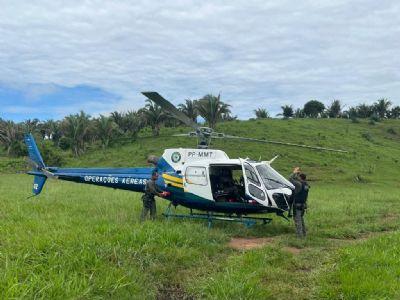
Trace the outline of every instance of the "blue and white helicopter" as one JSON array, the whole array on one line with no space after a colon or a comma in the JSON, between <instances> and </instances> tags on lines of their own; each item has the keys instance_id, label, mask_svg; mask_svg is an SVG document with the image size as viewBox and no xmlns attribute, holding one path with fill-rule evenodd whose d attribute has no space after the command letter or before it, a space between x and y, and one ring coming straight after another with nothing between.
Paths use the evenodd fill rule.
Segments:
<instances>
[{"instance_id":1,"label":"blue and white helicopter","mask_svg":"<svg viewBox=\"0 0 400 300\"><path fill-rule=\"evenodd\" d=\"M195 130L187 134L178 134L174 136L198 137L198 148L180 148L166 149L161 157L149 157L148 161L153 167L121 168L63 168L46 166L31 133L25 136L25 141L29 154L29 160L34 169L27 173L34 176L33 191L34 196L40 194L47 179L56 179L133 191L143 193L145 185L155 170L160 175L156 183L160 190L167 192L163 198L171 202L165 214L168 217L206 219L211 224L212 220L217 220L241 222L247 225L252 225L259 221L263 223L269 223L272 219L265 217L252 217L247 215L273 213L286 218L285 214L289 211L290 200L294 187L290 182L270 166L276 157L268 161L256 161L242 158L232 159L223 151L209 148L211 139L233 139L292 146L312 149L345 153L345 150L309 146L296 144L234 136L215 132L211 128L199 126L180 111L172 104L156 92L142 92L146 97L160 106L172 116ZM190 208L190 214L177 214L170 209L179 205ZM194 210L203 212L192 212Z\"/></svg>"}]
</instances>

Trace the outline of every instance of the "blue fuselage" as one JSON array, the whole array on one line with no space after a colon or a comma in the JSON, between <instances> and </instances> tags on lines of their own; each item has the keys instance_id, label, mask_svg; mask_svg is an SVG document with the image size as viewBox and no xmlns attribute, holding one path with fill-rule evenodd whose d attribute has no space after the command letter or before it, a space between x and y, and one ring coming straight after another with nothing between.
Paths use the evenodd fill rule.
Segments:
<instances>
[{"instance_id":1,"label":"blue fuselage","mask_svg":"<svg viewBox=\"0 0 400 300\"><path fill-rule=\"evenodd\" d=\"M139 192L143 192L147 181L151 178L151 174L154 168L55 168L49 167L48 170L52 172L58 179L81 183L91 184L119 189L129 190ZM32 171L28 174L34 175L43 176L43 173L39 171Z\"/></svg>"},{"instance_id":2,"label":"blue fuselage","mask_svg":"<svg viewBox=\"0 0 400 300\"><path fill-rule=\"evenodd\" d=\"M155 168L100 168L68 168L48 167L48 170L54 174L58 179L79 183L89 184L144 193L143 192L146 184ZM256 204L242 203L228 203L218 202L200 197L191 193L185 192L183 188L178 188L170 185L163 178L163 171L159 169L159 178L156 183L161 190L171 192L165 199L171 201L176 205L181 205L190 208L206 211L212 211L230 213L250 214L253 213L276 212L275 209ZM37 176L45 176L41 171L30 171L29 174ZM176 176L182 176L170 171L164 173L173 174Z\"/></svg>"}]
</instances>

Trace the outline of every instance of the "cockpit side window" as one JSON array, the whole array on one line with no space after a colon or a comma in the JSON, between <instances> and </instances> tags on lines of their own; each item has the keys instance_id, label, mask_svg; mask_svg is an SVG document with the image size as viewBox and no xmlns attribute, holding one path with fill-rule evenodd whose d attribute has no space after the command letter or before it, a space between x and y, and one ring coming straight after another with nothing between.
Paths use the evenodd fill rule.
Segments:
<instances>
[{"instance_id":1,"label":"cockpit side window","mask_svg":"<svg viewBox=\"0 0 400 300\"><path fill-rule=\"evenodd\" d=\"M202 167L187 167L185 174L185 178L186 182L190 184L201 185L205 186L207 183L206 168Z\"/></svg>"},{"instance_id":2,"label":"cockpit side window","mask_svg":"<svg viewBox=\"0 0 400 300\"><path fill-rule=\"evenodd\" d=\"M250 165L246 164L245 165L245 174L247 178L250 182L259 186L261 186L260 182L257 175L255 171Z\"/></svg>"}]
</instances>

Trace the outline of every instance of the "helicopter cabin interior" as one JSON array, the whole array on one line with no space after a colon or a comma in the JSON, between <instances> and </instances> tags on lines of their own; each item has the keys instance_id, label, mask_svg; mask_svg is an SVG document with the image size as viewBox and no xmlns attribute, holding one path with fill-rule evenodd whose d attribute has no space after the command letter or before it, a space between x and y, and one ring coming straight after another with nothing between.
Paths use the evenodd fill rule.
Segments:
<instances>
[{"instance_id":1,"label":"helicopter cabin interior","mask_svg":"<svg viewBox=\"0 0 400 300\"><path fill-rule=\"evenodd\" d=\"M208 192L216 202L240 202L245 203L250 200L248 196L246 196L246 183L250 195L261 201L267 200L266 195L262 188L262 184L254 168L246 163L242 166L241 164L210 164L208 170L209 177L207 178L206 168L202 166L188 166L185 171L185 179L188 186L188 190L193 193L200 195Z\"/></svg>"},{"instance_id":2,"label":"helicopter cabin interior","mask_svg":"<svg viewBox=\"0 0 400 300\"><path fill-rule=\"evenodd\" d=\"M242 167L241 165L226 164L228 165L210 165L209 171L211 190L213 197L216 202L245 202L245 190Z\"/></svg>"}]
</instances>

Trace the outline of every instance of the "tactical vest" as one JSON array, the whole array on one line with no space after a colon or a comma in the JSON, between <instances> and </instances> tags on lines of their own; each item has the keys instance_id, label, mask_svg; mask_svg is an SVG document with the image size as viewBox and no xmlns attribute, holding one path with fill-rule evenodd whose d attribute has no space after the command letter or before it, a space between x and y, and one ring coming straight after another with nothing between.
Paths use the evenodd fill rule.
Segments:
<instances>
[{"instance_id":1,"label":"tactical vest","mask_svg":"<svg viewBox=\"0 0 400 300\"><path fill-rule=\"evenodd\" d=\"M155 200L155 194L150 190L149 185L152 184L150 181L146 184L144 191L144 194L142 196L142 200L149 201Z\"/></svg>"},{"instance_id":2,"label":"tactical vest","mask_svg":"<svg viewBox=\"0 0 400 300\"><path fill-rule=\"evenodd\" d=\"M297 195L295 197L295 203L298 204L305 204L307 200L308 196L309 189L309 185L305 182L302 182L301 185L301 189Z\"/></svg>"}]
</instances>

